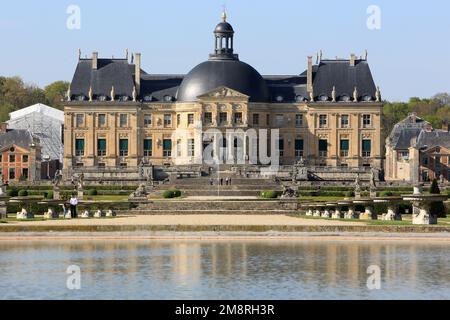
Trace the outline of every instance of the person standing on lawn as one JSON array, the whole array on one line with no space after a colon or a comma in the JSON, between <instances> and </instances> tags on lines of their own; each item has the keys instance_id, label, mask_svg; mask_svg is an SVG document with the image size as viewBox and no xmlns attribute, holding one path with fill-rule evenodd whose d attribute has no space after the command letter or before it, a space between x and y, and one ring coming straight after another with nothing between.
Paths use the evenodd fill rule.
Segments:
<instances>
[{"instance_id":1,"label":"person standing on lawn","mask_svg":"<svg viewBox=\"0 0 450 320\"><path fill-rule=\"evenodd\" d=\"M77 212L78 200L76 196L74 195L73 194L69 202L70 203L70 207L71 213L72 218L77 218Z\"/></svg>"}]
</instances>

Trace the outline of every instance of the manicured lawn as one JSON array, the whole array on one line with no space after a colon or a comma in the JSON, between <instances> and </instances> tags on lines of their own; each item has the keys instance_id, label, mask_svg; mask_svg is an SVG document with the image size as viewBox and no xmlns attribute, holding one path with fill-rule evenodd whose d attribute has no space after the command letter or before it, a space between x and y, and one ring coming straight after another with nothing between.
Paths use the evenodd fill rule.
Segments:
<instances>
[{"instance_id":1,"label":"manicured lawn","mask_svg":"<svg viewBox=\"0 0 450 320\"><path fill-rule=\"evenodd\" d=\"M317 196L303 196L298 199L302 202L330 202L339 201L343 200L343 197L335 197Z\"/></svg>"},{"instance_id":2,"label":"manicured lawn","mask_svg":"<svg viewBox=\"0 0 450 320\"><path fill-rule=\"evenodd\" d=\"M128 200L128 196L126 195L99 195L95 196L85 196L84 199L90 201L126 201Z\"/></svg>"}]
</instances>

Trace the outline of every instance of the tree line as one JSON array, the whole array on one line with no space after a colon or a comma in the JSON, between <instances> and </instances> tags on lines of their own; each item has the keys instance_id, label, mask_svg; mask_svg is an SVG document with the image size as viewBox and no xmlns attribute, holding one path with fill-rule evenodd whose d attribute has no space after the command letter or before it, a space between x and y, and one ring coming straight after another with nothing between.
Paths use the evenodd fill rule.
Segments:
<instances>
[{"instance_id":1,"label":"tree line","mask_svg":"<svg viewBox=\"0 0 450 320\"><path fill-rule=\"evenodd\" d=\"M9 113L29 106L38 103L42 103L63 110L63 102L70 83L65 81L58 81L54 82L42 89L37 86L25 83L20 77L4 77L0 76L0 123L9 120ZM447 93L440 93L428 99L423 99L416 97L411 98L408 102L394 102L384 101L383 116L383 137L388 136L395 124L407 117L411 113L415 112L418 116L431 123L434 128L441 128L444 121L450 121L450 95Z\"/></svg>"},{"instance_id":2,"label":"tree line","mask_svg":"<svg viewBox=\"0 0 450 320\"><path fill-rule=\"evenodd\" d=\"M35 85L25 83L20 77L4 77L0 76L0 123L9 120L9 113L16 111L34 104L41 103L63 110L63 101L69 86L69 82L63 81L57 81L50 84L43 89Z\"/></svg>"}]
</instances>

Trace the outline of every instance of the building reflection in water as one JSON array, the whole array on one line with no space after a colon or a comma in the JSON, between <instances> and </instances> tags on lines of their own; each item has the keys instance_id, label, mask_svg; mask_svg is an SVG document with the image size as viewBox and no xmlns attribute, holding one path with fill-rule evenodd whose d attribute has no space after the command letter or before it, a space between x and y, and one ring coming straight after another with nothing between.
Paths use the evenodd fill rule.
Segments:
<instances>
[{"instance_id":1,"label":"building reflection in water","mask_svg":"<svg viewBox=\"0 0 450 320\"><path fill-rule=\"evenodd\" d=\"M365 288L368 276L367 268L372 265L378 265L382 271L382 283L395 289L404 282L413 287L425 286L433 280L437 282L450 278L450 274L448 269L450 250L446 245L403 242L285 241L189 241L185 241L92 241L22 242L0 242L0 271L4 276L10 276L14 280L20 281L20 273L10 274L11 270L30 272L33 266L39 266L40 273L47 268L55 272L74 264L80 266L87 281L102 283L114 282L117 277L126 277L128 283L140 283L144 288L150 282L170 286L181 291L185 290L194 292L199 288L226 288L232 281L235 291L250 285L265 287L272 290L283 290L294 298L308 298L295 295L304 288L326 293L329 289L344 287L348 290Z\"/></svg>"}]
</instances>

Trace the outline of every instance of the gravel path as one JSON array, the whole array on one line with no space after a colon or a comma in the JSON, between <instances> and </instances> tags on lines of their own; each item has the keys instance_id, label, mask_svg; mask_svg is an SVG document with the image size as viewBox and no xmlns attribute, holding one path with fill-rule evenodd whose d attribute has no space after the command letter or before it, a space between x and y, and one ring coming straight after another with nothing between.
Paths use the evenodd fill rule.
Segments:
<instances>
[{"instance_id":1,"label":"gravel path","mask_svg":"<svg viewBox=\"0 0 450 320\"><path fill-rule=\"evenodd\" d=\"M87 219L65 220L38 221L16 222L10 222L7 224L0 224L0 229L2 226L17 224L54 226L52 225L72 225L76 226L81 225L250 225L254 226L269 225L304 226L308 226L312 225L316 226L359 225L364 225L364 222L348 222L325 220L308 219L279 215L206 215L161 215L141 216L119 217L112 219Z\"/></svg>"}]
</instances>

